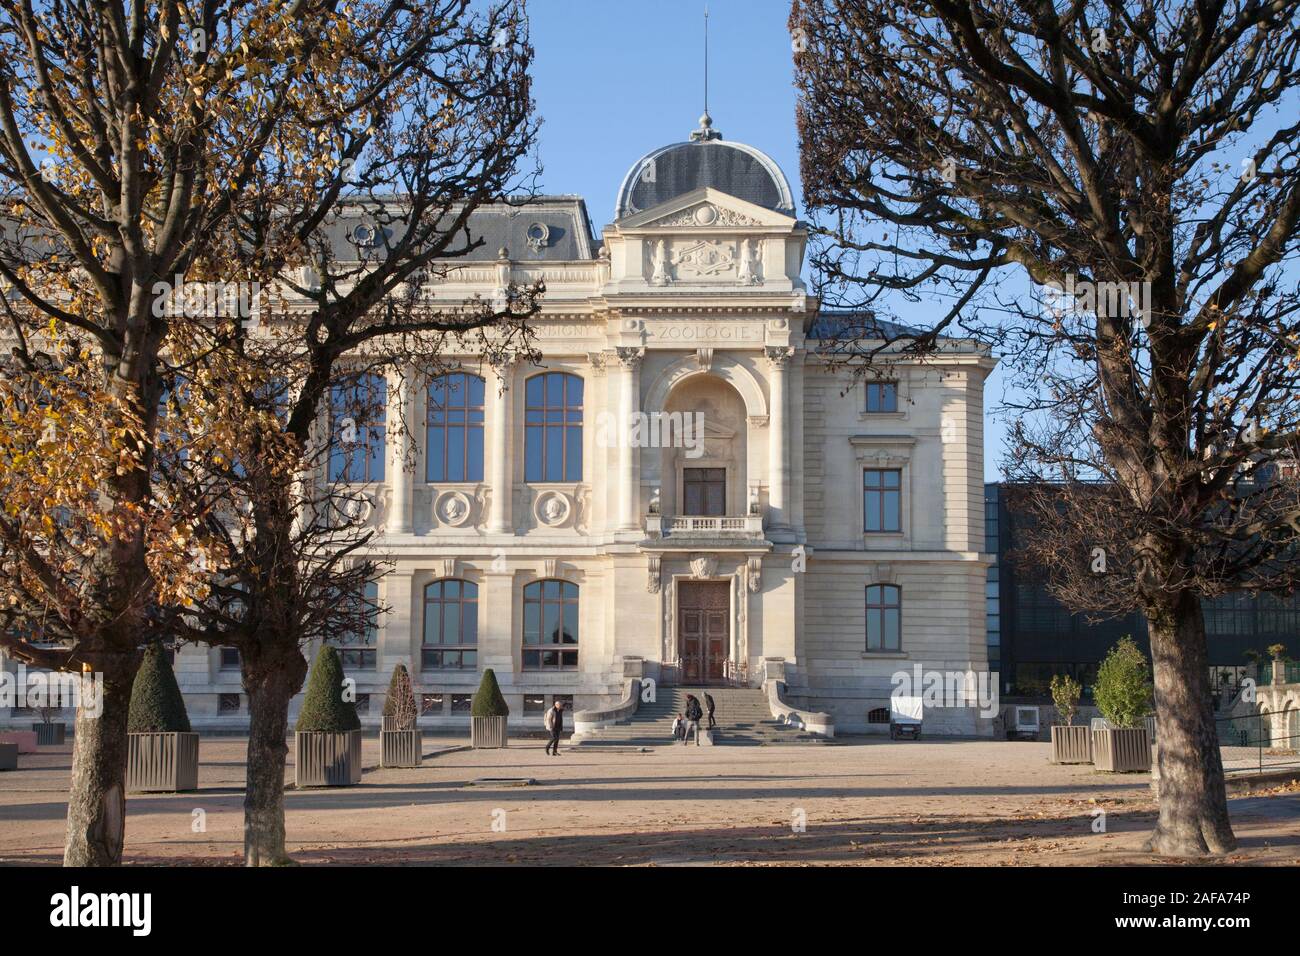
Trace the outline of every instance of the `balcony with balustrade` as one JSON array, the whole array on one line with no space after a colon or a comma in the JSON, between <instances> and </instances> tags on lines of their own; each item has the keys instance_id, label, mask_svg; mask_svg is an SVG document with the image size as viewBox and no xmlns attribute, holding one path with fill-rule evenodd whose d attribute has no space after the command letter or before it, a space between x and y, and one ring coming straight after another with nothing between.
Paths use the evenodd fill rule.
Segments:
<instances>
[{"instance_id":1,"label":"balcony with balustrade","mask_svg":"<svg viewBox=\"0 0 1300 956\"><path fill-rule=\"evenodd\" d=\"M740 515L647 515L645 529L650 538L667 538L684 539L693 538L724 539L730 537L760 540L763 536L763 516L757 513Z\"/></svg>"}]
</instances>

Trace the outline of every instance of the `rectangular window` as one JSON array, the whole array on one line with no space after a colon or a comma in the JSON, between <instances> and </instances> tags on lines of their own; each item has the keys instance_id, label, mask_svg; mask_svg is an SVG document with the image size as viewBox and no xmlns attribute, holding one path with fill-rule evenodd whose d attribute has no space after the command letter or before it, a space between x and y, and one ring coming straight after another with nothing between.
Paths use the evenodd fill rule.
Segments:
<instances>
[{"instance_id":1,"label":"rectangular window","mask_svg":"<svg viewBox=\"0 0 1300 956\"><path fill-rule=\"evenodd\" d=\"M897 383L890 381L875 381L866 383L866 412L871 413L891 413L897 411Z\"/></svg>"},{"instance_id":2,"label":"rectangular window","mask_svg":"<svg viewBox=\"0 0 1300 956\"><path fill-rule=\"evenodd\" d=\"M231 714L239 712L241 704L241 695L237 693L224 693L219 695L219 714Z\"/></svg>"},{"instance_id":3,"label":"rectangular window","mask_svg":"<svg viewBox=\"0 0 1300 956\"><path fill-rule=\"evenodd\" d=\"M864 532L901 532L901 471L897 469L866 469L863 473Z\"/></svg>"},{"instance_id":4,"label":"rectangular window","mask_svg":"<svg viewBox=\"0 0 1300 956\"><path fill-rule=\"evenodd\" d=\"M485 380L479 377L462 373L453 373L435 379L428 388L426 480L430 482L474 482L483 480Z\"/></svg>"},{"instance_id":5,"label":"rectangular window","mask_svg":"<svg viewBox=\"0 0 1300 956\"><path fill-rule=\"evenodd\" d=\"M451 712L454 714L469 714L471 710L472 700L472 694L453 694L451 700Z\"/></svg>"},{"instance_id":6,"label":"rectangular window","mask_svg":"<svg viewBox=\"0 0 1300 956\"><path fill-rule=\"evenodd\" d=\"M444 707L444 695L440 693L435 694L425 694L421 695L421 711L422 715L441 715Z\"/></svg>"},{"instance_id":7,"label":"rectangular window","mask_svg":"<svg viewBox=\"0 0 1300 956\"><path fill-rule=\"evenodd\" d=\"M725 503L726 468L685 468L683 472L683 486L684 496L683 515L721 516L726 514Z\"/></svg>"},{"instance_id":8,"label":"rectangular window","mask_svg":"<svg viewBox=\"0 0 1300 956\"><path fill-rule=\"evenodd\" d=\"M546 708L544 695L536 694L524 696L524 714L540 714L544 712Z\"/></svg>"},{"instance_id":9,"label":"rectangular window","mask_svg":"<svg viewBox=\"0 0 1300 956\"><path fill-rule=\"evenodd\" d=\"M424 630L421 666L423 670L477 669L478 592L476 583L455 579L440 579L429 584L425 589Z\"/></svg>"},{"instance_id":10,"label":"rectangular window","mask_svg":"<svg viewBox=\"0 0 1300 956\"><path fill-rule=\"evenodd\" d=\"M333 386L331 390L331 441L328 471L330 481L357 483L383 482L385 477L386 382L382 376L366 374Z\"/></svg>"},{"instance_id":11,"label":"rectangular window","mask_svg":"<svg viewBox=\"0 0 1300 956\"><path fill-rule=\"evenodd\" d=\"M370 581L365 584L359 607L354 613L365 618L366 622L364 630L344 633L334 640L340 651L340 658L345 671L352 670L374 670L377 663L378 619L378 582Z\"/></svg>"},{"instance_id":12,"label":"rectangular window","mask_svg":"<svg viewBox=\"0 0 1300 956\"><path fill-rule=\"evenodd\" d=\"M223 671L238 671L241 666L240 652L237 648L229 647L222 647L218 650L220 655L219 662L219 669Z\"/></svg>"},{"instance_id":13,"label":"rectangular window","mask_svg":"<svg viewBox=\"0 0 1300 956\"><path fill-rule=\"evenodd\" d=\"M901 647L901 589L894 584L869 585L866 589L866 649L870 652L900 651Z\"/></svg>"},{"instance_id":14,"label":"rectangular window","mask_svg":"<svg viewBox=\"0 0 1300 956\"><path fill-rule=\"evenodd\" d=\"M524 669L556 669L575 670L578 664L578 629L579 589L576 584L560 580L548 579L527 584L524 589L524 624L522 662Z\"/></svg>"}]
</instances>

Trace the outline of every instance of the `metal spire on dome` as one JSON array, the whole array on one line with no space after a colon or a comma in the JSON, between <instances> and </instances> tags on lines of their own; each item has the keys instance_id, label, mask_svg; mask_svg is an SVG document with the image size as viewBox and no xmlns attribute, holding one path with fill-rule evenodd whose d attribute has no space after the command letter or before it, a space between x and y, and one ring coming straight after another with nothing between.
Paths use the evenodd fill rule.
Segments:
<instances>
[{"instance_id":1,"label":"metal spire on dome","mask_svg":"<svg viewBox=\"0 0 1300 956\"><path fill-rule=\"evenodd\" d=\"M692 132L689 137L691 142L705 142L722 138L721 133L712 128L712 120L708 110L708 11L706 3L704 10L704 111L700 119L700 128Z\"/></svg>"}]
</instances>

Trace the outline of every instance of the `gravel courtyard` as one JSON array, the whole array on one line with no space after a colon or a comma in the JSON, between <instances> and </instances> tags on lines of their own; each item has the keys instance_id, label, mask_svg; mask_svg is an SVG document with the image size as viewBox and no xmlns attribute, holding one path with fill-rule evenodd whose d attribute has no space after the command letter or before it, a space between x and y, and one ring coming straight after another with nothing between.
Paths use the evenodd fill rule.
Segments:
<instances>
[{"instance_id":1,"label":"gravel courtyard","mask_svg":"<svg viewBox=\"0 0 1300 956\"><path fill-rule=\"evenodd\" d=\"M1139 849L1156 809L1145 775L1105 775L1085 766L1052 766L1048 744L973 741L853 739L831 746L656 748L649 752L566 749L558 759L544 755L542 740L521 740L505 751L454 750L463 740L426 739L423 767L413 770L379 770L377 738L364 740L365 777L357 787L286 792L287 826L293 856L304 864L579 864L612 865L737 864L762 865L841 864L942 865L1141 864L1161 861ZM129 797L125 862L136 864L238 864L241 860L244 739L204 738L198 793ZM0 862L54 864L61 860L71 746L20 757L20 770L0 775ZM1240 849L1225 861L1236 864L1300 864L1300 787L1289 785L1230 801ZM486 782L484 778L527 778L535 783ZM1103 810L1105 832L1093 832Z\"/></svg>"}]
</instances>

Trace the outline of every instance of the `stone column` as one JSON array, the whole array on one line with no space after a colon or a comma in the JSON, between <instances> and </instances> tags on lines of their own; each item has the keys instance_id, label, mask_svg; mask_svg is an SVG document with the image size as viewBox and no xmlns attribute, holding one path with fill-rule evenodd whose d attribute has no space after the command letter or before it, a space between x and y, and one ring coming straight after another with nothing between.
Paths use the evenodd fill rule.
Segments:
<instances>
[{"instance_id":1,"label":"stone column","mask_svg":"<svg viewBox=\"0 0 1300 956\"><path fill-rule=\"evenodd\" d=\"M804 406L805 390L805 373L807 353L800 349L794 354L790 376L789 415L788 419L790 434L789 446L792 450L789 457L790 467L789 487L790 505L790 523L794 530L796 541L806 541L805 496L806 490L804 435L805 410Z\"/></svg>"},{"instance_id":2,"label":"stone column","mask_svg":"<svg viewBox=\"0 0 1300 956\"><path fill-rule=\"evenodd\" d=\"M644 349L633 347L618 347L617 352L622 371L620 386L619 414L620 418L619 481L622 487L621 512L618 530L633 531L638 529L640 522L638 511L640 503L639 449L633 446L632 437L633 417L639 410L639 370L644 354Z\"/></svg>"},{"instance_id":3,"label":"stone column","mask_svg":"<svg viewBox=\"0 0 1300 956\"><path fill-rule=\"evenodd\" d=\"M386 528L390 534L409 534L413 531L412 516L412 498L414 457L412 439L417 429L415 393L417 372L412 366L405 366L388 377L389 405L387 479L391 493L391 505Z\"/></svg>"},{"instance_id":4,"label":"stone column","mask_svg":"<svg viewBox=\"0 0 1300 956\"><path fill-rule=\"evenodd\" d=\"M513 686L517 684L514 674L517 670L515 644L517 640L522 640L522 635L516 635L512 617L515 597L514 570L487 570L482 576L479 598L479 668L494 668L501 683Z\"/></svg>"},{"instance_id":5,"label":"stone column","mask_svg":"<svg viewBox=\"0 0 1300 956\"><path fill-rule=\"evenodd\" d=\"M769 388L770 398L769 433L769 528L785 530L790 527L789 502L789 439L786 414L788 369L793 349L786 347L767 347L765 351L770 370Z\"/></svg>"},{"instance_id":6,"label":"stone column","mask_svg":"<svg viewBox=\"0 0 1300 956\"><path fill-rule=\"evenodd\" d=\"M383 602L389 608L381 620L378 654L380 673L390 673L397 664L404 663L413 675L419 672L419 635L423 622L415 615L416 597L414 591L414 576L412 571L403 568L390 571L383 579Z\"/></svg>"},{"instance_id":7,"label":"stone column","mask_svg":"<svg viewBox=\"0 0 1300 956\"><path fill-rule=\"evenodd\" d=\"M494 374L489 377L487 403L487 427L490 437L488 480L490 484L490 501L487 527L488 533L501 534L510 532L512 488L508 468L510 439L513 432L511 409L513 395L509 390L514 364L508 363L494 368Z\"/></svg>"}]
</instances>

